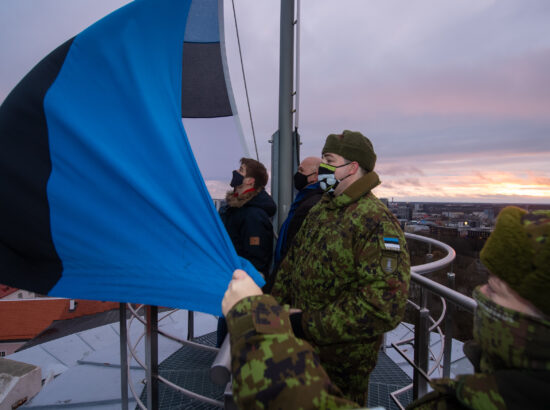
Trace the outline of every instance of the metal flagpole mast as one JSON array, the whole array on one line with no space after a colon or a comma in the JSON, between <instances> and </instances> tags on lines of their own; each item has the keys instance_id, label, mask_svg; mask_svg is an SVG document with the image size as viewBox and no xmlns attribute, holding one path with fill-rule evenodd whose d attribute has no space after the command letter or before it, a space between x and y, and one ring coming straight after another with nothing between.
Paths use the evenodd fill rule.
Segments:
<instances>
[{"instance_id":1,"label":"metal flagpole mast","mask_svg":"<svg viewBox=\"0 0 550 410\"><path fill-rule=\"evenodd\" d=\"M286 217L293 199L293 188L292 181L294 168L293 161L294 146L293 131L293 93L294 61L294 22L295 0L281 0L280 43L280 73L279 96L279 130L274 135L273 148L275 154L271 157L277 162L273 164L272 185L277 185L276 200L278 209L277 230L279 229Z\"/></svg>"}]
</instances>

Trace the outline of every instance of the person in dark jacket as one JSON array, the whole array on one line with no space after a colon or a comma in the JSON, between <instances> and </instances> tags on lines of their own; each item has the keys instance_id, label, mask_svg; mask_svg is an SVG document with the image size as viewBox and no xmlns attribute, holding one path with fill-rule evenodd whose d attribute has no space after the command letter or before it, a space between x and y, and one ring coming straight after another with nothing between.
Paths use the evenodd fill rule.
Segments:
<instances>
[{"instance_id":1,"label":"person in dark jacket","mask_svg":"<svg viewBox=\"0 0 550 410\"><path fill-rule=\"evenodd\" d=\"M268 176L265 166L254 159L241 158L239 170L233 171L233 177L230 184L234 189L226 194L226 205L219 210L221 218L238 255L250 261L258 271L267 277L272 261L273 239L273 228L271 220L276 211L276 205L272 198L264 189L268 180Z\"/></svg>"},{"instance_id":2,"label":"person in dark jacket","mask_svg":"<svg viewBox=\"0 0 550 410\"><path fill-rule=\"evenodd\" d=\"M264 189L268 181L268 176L265 166L258 161L248 158L241 158L239 170L234 170L230 185L234 189L226 193L226 204L219 211L221 218L238 255L250 261L266 279L271 266L273 250L273 228L271 220L276 211L276 205L272 198ZM218 322L217 337L218 348L222 344L227 332L225 319L220 318Z\"/></svg>"},{"instance_id":3,"label":"person in dark jacket","mask_svg":"<svg viewBox=\"0 0 550 410\"><path fill-rule=\"evenodd\" d=\"M318 170L322 159L317 157L306 157L300 164L294 178L294 187L298 192L292 204L287 217L281 226L274 255L274 266L277 267L279 263L284 257L294 237L299 230L305 218L309 211L321 198L324 191L320 188L318 180Z\"/></svg>"}]
</instances>

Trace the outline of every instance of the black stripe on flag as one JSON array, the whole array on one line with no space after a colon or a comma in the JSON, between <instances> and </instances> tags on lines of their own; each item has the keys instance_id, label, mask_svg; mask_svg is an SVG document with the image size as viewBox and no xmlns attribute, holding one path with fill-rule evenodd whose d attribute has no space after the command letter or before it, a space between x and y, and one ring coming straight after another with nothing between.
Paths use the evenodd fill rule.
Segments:
<instances>
[{"instance_id":1,"label":"black stripe on flag","mask_svg":"<svg viewBox=\"0 0 550 410\"><path fill-rule=\"evenodd\" d=\"M183 48L182 93L182 118L208 118L229 116L233 115L230 104L223 69L220 47L220 43L197 43L185 42Z\"/></svg>"},{"instance_id":2,"label":"black stripe on flag","mask_svg":"<svg viewBox=\"0 0 550 410\"><path fill-rule=\"evenodd\" d=\"M45 96L61 69L73 40L73 38L60 46L41 61L24 77L8 96L0 107L0 258L0 283L46 295L62 275L62 264L53 244L47 195L47 183L52 170L49 147L47 125L43 105Z\"/></svg>"}]
</instances>

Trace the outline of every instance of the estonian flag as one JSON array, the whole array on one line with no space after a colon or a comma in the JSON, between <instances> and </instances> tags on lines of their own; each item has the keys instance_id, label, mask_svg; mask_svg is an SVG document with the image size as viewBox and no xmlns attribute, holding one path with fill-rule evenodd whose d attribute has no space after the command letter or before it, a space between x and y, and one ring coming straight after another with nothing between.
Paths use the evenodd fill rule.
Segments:
<instances>
[{"instance_id":1,"label":"estonian flag","mask_svg":"<svg viewBox=\"0 0 550 410\"><path fill-rule=\"evenodd\" d=\"M139 303L182 308L219 314L221 299L234 269L242 268L251 273L260 285L263 281L252 265L237 256L209 195L194 158L182 122L182 116L203 118L233 115L223 70L220 46L218 0L136 0L104 18L58 48L38 64L15 88L0 107L0 283L52 296Z\"/></svg>"}]
</instances>

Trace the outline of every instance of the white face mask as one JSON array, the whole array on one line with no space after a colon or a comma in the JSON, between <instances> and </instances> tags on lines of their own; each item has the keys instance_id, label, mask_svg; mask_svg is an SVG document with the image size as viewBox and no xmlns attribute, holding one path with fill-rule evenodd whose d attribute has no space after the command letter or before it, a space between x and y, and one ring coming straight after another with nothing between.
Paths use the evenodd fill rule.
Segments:
<instances>
[{"instance_id":1,"label":"white face mask","mask_svg":"<svg viewBox=\"0 0 550 410\"><path fill-rule=\"evenodd\" d=\"M322 163L319 166L318 176L318 180L320 183L320 187L326 192L333 192L340 182L346 178L351 175L348 175L340 180L336 179L335 174L336 169L350 164L351 162L338 166L333 166L328 164Z\"/></svg>"}]
</instances>

